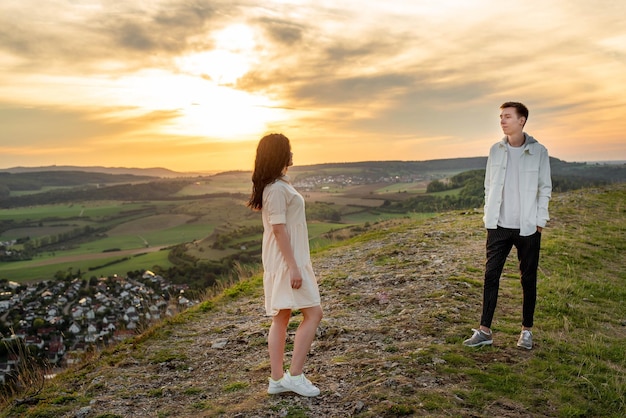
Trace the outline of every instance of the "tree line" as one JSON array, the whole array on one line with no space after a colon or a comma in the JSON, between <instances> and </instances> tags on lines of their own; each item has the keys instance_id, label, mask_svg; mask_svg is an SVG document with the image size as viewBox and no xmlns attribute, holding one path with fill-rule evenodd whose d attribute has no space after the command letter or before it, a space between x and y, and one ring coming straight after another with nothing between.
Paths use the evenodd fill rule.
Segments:
<instances>
[{"instance_id":1,"label":"tree line","mask_svg":"<svg viewBox=\"0 0 626 418\"><path fill-rule=\"evenodd\" d=\"M447 180L433 180L427 187L426 194L417 196L405 201L392 203L386 201L383 210L395 212L438 212L452 210L463 210L484 207L484 182L485 170L471 170L456 175ZM622 166L606 166L586 168L566 166L568 170L563 170L558 161L551 177L552 181L553 192L563 192L590 187L595 187L612 183L618 181L626 181L626 168ZM455 193L441 195L435 194L448 191L455 191Z\"/></svg>"}]
</instances>

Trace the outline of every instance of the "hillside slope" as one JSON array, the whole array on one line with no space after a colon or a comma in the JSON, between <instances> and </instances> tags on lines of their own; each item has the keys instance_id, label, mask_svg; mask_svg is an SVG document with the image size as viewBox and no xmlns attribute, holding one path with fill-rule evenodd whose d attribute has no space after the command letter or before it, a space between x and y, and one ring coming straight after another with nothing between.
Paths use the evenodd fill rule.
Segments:
<instances>
[{"instance_id":1,"label":"hillside slope","mask_svg":"<svg viewBox=\"0 0 626 418\"><path fill-rule=\"evenodd\" d=\"M526 352L516 348L521 312L521 295L513 250L506 267L494 327L494 346L473 350L460 345L479 321L485 236L480 213L448 213L423 221L398 220L374 225L368 232L313 255L314 265L319 278L325 315L306 368L307 376L321 387L322 395L309 399L292 394L266 395L269 364L266 349L266 336L270 322L264 315L260 276L244 280L220 296L183 313L57 377L30 403L8 405L1 417L214 417L288 417L471 416L475 417L620 416L625 415L626 364L622 345L626 334L626 274L623 255L626 248L626 184L555 195L551 206L552 220L543 237L534 350ZM294 315L292 333L301 318Z\"/></svg>"}]
</instances>

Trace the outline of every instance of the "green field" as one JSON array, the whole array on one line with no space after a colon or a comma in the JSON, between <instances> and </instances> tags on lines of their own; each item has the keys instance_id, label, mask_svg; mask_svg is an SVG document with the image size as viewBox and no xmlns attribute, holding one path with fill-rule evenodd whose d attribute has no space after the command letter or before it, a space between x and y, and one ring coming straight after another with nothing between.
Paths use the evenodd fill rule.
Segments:
<instances>
[{"instance_id":1,"label":"green field","mask_svg":"<svg viewBox=\"0 0 626 418\"><path fill-rule=\"evenodd\" d=\"M168 250L146 253L140 253L132 255L114 256L97 259L90 258L85 260L77 259L72 261L58 262L53 264L37 265L38 259L27 262L18 262L5 264L0 271L0 277L19 282L30 282L53 278L56 272L80 271L86 274L87 279L92 276L101 277L107 277L115 275L124 275L129 271L133 271L139 269L151 269L156 265L166 269L172 265L168 259Z\"/></svg>"},{"instance_id":2,"label":"green field","mask_svg":"<svg viewBox=\"0 0 626 418\"><path fill-rule=\"evenodd\" d=\"M414 182L412 183L396 183L388 185L376 190L376 194L384 195L388 194L399 193L405 193L416 194L425 193L427 184L420 182Z\"/></svg>"},{"instance_id":3,"label":"green field","mask_svg":"<svg viewBox=\"0 0 626 418\"><path fill-rule=\"evenodd\" d=\"M141 202L131 203L106 201L57 205L43 205L34 207L0 210L0 220L12 221L23 226L3 231L0 242L27 237L31 239L42 239L88 226L105 230L96 236L75 240L40 253L31 261L0 262L0 278L17 281L31 281L52 278L56 272L71 269L103 274L113 271L119 275L131 270L152 268L156 264L166 268L171 264L167 260L167 251L158 251L159 249L206 238L220 225L240 222L248 211L239 201L229 198L195 200ZM95 268L118 260L125 260L103 270ZM136 252L157 251L143 256L136 256Z\"/></svg>"},{"instance_id":4,"label":"green field","mask_svg":"<svg viewBox=\"0 0 626 418\"><path fill-rule=\"evenodd\" d=\"M247 172L236 172L230 173L220 174L207 179L203 178L184 188L176 195L181 196L196 196L205 194L224 193L242 193L246 194L250 193L252 184L251 181L251 173Z\"/></svg>"},{"instance_id":5,"label":"green field","mask_svg":"<svg viewBox=\"0 0 626 418\"><path fill-rule=\"evenodd\" d=\"M102 217L111 216L117 214L123 210L131 210L141 208L144 204L138 203L124 205L119 202L91 202L83 204L71 204L45 205L30 207L0 210L0 220L11 220L15 221L26 220L40 220L49 218L60 219L65 219L85 217Z\"/></svg>"},{"instance_id":6,"label":"green field","mask_svg":"<svg viewBox=\"0 0 626 418\"><path fill-rule=\"evenodd\" d=\"M38 253L31 261L0 262L0 278L21 282L48 279L60 271L79 270L88 276L97 275L124 274L128 271L150 269L157 265L166 268L170 266L167 248L183 243L188 243L188 253L201 260L218 260L232 255L244 248L248 251L258 251L261 238L261 233L238 235L238 229L262 224L259 215L245 206L245 199L238 195L231 197L230 193L250 192L250 173L234 172L195 181L177 193L178 198L187 196L187 200L176 200L129 202L103 201L48 205L0 210L0 220L13 222L17 227L6 229L0 236L0 242L28 237L32 240L48 240L52 237L86 227L98 229L99 233L86 239L77 239ZM375 185L341 187L334 193L327 192L303 193L310 202L325 202L341 214L341 222L309 221L310 248L317 248L337 239L345 238L348 233L338 232L356 226L380 221L403 215L380 213L375 209L384 202L380 187ZM215 240L221 235L231 236L224 248L215 248ZM214 197L209 194L226 192L230 194ZM408 185L392 185L402 189Z\"/></svg>"},{"instance_id":7,"label":"green field","mask_svg":"<svg viewBox=\"0 0 626 418\"><path fill-rule=\"evenodd\" d=\"M144 201L136 202L99 201L43 205L21 208L0 210L0 220L16 226L5 229L0 236L0 242L28 238L34 242L51 240L55 237L88 227L100 231L92 236L64 242L39 253L30 261L0 262L0 278L21 282L53 278L58 271L80 271L87 276L122 274L132 270L151 269L156 265L166 268L170 266L167 248L187 242L189 254L201 260L217 260L235 254L242 248L258 252L262 234L236 235L238 229L261 224L259 215L245 206L245 200L241 196L229 197L230 193L249 192L250 184L249 173L234 172L196 181L179 191L176 196L189 198L185 200ZM312 248L333 239L324 236L329 232L368 222L375 222L392 216L363 212L363 206L378 206L383 200L371 199L370 189L363 189L364 197L354 193L355 188L349 189L342 188L342 193L324 194L344 218L340 223L309 222ZM216 236L233 235L224 249L214 248ZM218 197L205 197L211 193L229 193ZM15 245L19 249L24 245Z\"/></svg>"}]
</instances>

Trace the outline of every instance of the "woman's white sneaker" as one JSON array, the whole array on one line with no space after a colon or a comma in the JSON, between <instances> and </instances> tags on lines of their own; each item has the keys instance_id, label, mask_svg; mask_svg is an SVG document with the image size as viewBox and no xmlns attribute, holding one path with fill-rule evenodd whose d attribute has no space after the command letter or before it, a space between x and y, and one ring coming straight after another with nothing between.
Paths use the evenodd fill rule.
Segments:
<instances>
[{"instance_id":1,"label":"woman's white sneaker","mask_svg":"<svg viewBox=\"0 0 626 418\"><path fill-rule=\"evenodd\" d=\"M267 389L268 394L277 394L289 391L289 389L286 389L282 384L283 379L284 381L284 375L283 378L282 378L278 380L274 380L270 377L268 378L269 382L268 387L268 391Z\"/></svg>"},{"instance_id":2,"label":"woman's white sneaker","mask_svg":"<svg viewBox=\"0 0 626 418\"><path fill-rule=\"evenodd\" d=\"M299 375L295 376L290 375L289 371L287 371L284 376L281 380L281 384L284 388L294 392L300 395L310 397L318 396L320 394L320 390L307 379L306 378L303 373Z\"/></svg>"}]
</instances>

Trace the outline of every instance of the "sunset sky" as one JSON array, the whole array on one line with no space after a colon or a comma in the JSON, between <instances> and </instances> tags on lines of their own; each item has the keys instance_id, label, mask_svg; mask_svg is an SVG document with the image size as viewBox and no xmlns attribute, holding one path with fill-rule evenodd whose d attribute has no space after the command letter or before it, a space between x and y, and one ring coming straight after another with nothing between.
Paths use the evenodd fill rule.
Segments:
<instances>
[{"instance_id":1,"label":"sunset sky","mask_svg":"<svg viewBox=\"0 0 626 418\"><path fill-rule=\"evenodd\" d=\"M122 167L163 167L178 171L219 171L252 168L256 143L264 133L281 132L291 138L295 164L381 160L417 160L486 156L490 145L501 138L498 105L507 100L523 101L531 111L525 130L545 145L552 156L568 161L626 160L626 1L548 0L514 1L488 0L309 0L152 0L1 0L0 5L0 167L63 165Z\"/></svg>"}]
</instances>

